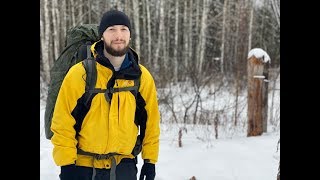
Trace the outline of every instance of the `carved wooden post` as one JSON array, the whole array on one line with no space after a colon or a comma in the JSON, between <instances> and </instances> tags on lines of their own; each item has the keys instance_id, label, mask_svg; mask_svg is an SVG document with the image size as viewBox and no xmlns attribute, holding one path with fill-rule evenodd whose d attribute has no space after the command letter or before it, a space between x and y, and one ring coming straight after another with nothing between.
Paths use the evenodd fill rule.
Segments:
<instances>
[{"instance_id":1,"label":"carved wooden post","mask_svg":"<svg viewBox=\"0 0 320 180\"><path fill-rule=\"evenodd\" d=\"M248 54L248 113L247 111L248 119L248 125L247 136L256 136L260 135L267 130L267 113L266 115L267 109L267 100L268 90L265 88L269 87L266 85L268 81L266 80L267 70L265 70L265 65L270 59L266 52L259 48L256 48L251 50Z\"/></svg>"}]
</instances>

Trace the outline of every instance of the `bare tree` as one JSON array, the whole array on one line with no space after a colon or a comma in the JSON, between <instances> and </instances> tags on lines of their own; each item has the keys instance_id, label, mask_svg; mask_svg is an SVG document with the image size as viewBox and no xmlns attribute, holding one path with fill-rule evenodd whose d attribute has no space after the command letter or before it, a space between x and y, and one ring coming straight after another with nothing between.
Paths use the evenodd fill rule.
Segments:
<instances>
[{"instance_id":1,"label":"bare tree","mask_svg":"<svg viewBox=\"0 0 320 180\"><path fill-rule=\"evenodd\" d=\"M84 14L84 10L83 3L84 5L84 0L78 0L78 5L79 3L77 10L78 8L78 16L76 24L79 24L84 21L85 18L84 18L86 14L85 12Z\"/></svg>"},{"instance_id":2,"label":"bare tree","mask_svg":"<svg viewBox=\"0 0 320 180\"><path fill-rule=\"evenodd\" d=\"M61 26L59 27L60 29L60 48L58 49L62 49L65 45L64 42L66 34L67 24L67 17L66 12L67 14L66 0L61 0L60 14Z\"/></svg>"},{"instance_id":3,"label":"bare tree","mask_svg":"<svg viewBox=\"0 0 320 180\"><path fill-rule=\"evenodd\" d=\"M40 25L42 34L41 41L41 48L42 60L44 75L44 81L47 83L49 83L50 79L50 71L49 52L49 38L51 33L50 30L50 23L49 14L48 1L46 0L42 0L43 4L43 13L42 13L44 17L40 19Z\"/></svg>"},{"instance_id":4,"label":"bare tree","mask_svg":"<svg viewBox=\"0 0 320 180\"><path fill-rule=\"evenodd\" d=\"M269 115L270 113L269 120L269 121L271 125L275 125L274 110L275 99L275 95L278 90L279 90L281 89L277 89L277 81L280 75L280 70L276 69L275 71L277 72L271 71L271 73L274 77L271 79L270 77L270 79L272 83L272 84L271 88L270 88L272 92L271 95L271 104L269 110ZM276 74L275 76L273 75Z\"/></svg>"},{"instance_id":5,"label":"bare tree","mask_svg":"<svg viewBox=\"0 0 320 180\"><path fill-rule=\"evenodd\" d=\"M135 36L134 40L135 46L135 50L139 55L140 53L140 21L139 17L140 19L139 13L140 15L139 10L139 2L138 0L134 0L132 1L133 7L133 14L134 28Z\"/></svg>"},{"instance_id":6,"label":"bare tree","mask_svg":"<svg viewBox=\"0 0 320 180\"><path fill-rule=\"evenodd\" d=\"M254 12L254 8L252 4L248 5L250 6L250 17L249 26L249 30L248 45L248 49L251 49L252 39L252 32L253 22ZM252 3L252 0L251 1Z\"/></svg>"},{"instance_id":7,"label":"bare tree","mask_svg":"<svg viewBox=\"0 0 320 180\"><path fill-rule=\"evenodd\" d=\"M91 0L89 0L87 1L88 11L88 23L91 24L92 22L92 5Z\"/></svg>"},{"instance_id":8,"label":"bare tree","mask_svg":"<svg viewBox=\"0 0 320 180\"><path fill-rule=\"evenodd\" d=\"M147 0L145 2L146 7L147 21L147 40L148 38L147 43L148 41L147 45L148 55L147 64L151 64L152 46L151 42L152 44L151 38L152 40L151 31L151 24L150 9L149 1Z\"/></svg>"},{"instance_id":9,"label":"bare tree","mask_svg":"<svg viewBox=\"0 0 320 180\"><path fill-rule=\"evenodd\" d=\"M123 6L121 5L123 5L122 2L123 1L116 0L115 5L118 10L123 11Z\"/></svg>"},{"instance_id":10,"label":"bare tree","mask_svg":"<svg viewBox=\"0 0 320 180\"><path fill-rule=\"evenodd\" d=\"M173 81L176 82L178 81L178 66L179 68L178 59L178 47L179 29L179 1L177 0L175 2L175 18L174 35L174 47L177 47L173 49L173 64L174 68L173 72Z\"/></svg>"},{"instance_id":11,"label":"bare tree","mask_svg":"<svg viewBox=\"0 0 320 180\"><path fill-rule=\"evenodd\" d=\"M160 5L159 10L160 10L159 23L159 27L157 43L155 52L154 63L154 69L156 73L158 73L160 72L159 59L160 49L162 49L162 43L164 40L164 0L158 0L160 1Z\"/></svg>"},{"instance_id":12,"label":"bare tree","mask_svg":"<svg viewBox=\"0 0 320 180\"><path fill-rule=\"evenodd\" d=\"M202 12L201 21L200 33L199 40L199 45L196 47L198 47L197 52L199 61L197 65L198 65L198 69L197 67L199 73L202 72L202 65L204 60L206 44L206 38L207 20L209 5L208 0L203 0Z\"/></svg>"},{"instance_id":13,"label":"bare tree","mask_svg":"<svg viewBox=\"0 0 320 180\"><path fill-rule=\"evenodd\" d=\"M189 17L187 18L189 22L188 30L189 34L188 33L189 37L188 35L189 38L188 43L188 47L187 51L189 52L188 56L187 61L185 68L189 67L189 64L191 64L193 59L194 62L195 60L191 57L193 57L193 53L192 48L194 47L193 44L193 33L194 35L193 30L194 30L193 25L194 25L193 22L193 13L194 15L193 10L193 0L189 0L189 13L188 11Z\"/></svg>"},{"instance_id":14,"label":"bare tree","mask_svg":"<svg viewBox=\"0 0 320 180\"><path fill-rule=\"evenodd\" d=\"M182 133L184 130L187 134L187 128L185 127L181 127L179 128L178 137L178 147L182 147Z\"/></svg>"},{"instance_id":15,"label":"bare tree","mask_svg":"<svg viewBox=\"0 0 320 180\"><path fill-rule=\"evenodd\" d=\"M239 94L240 96L242 90L244 89L245 85L244 83L247 75L247 70L246 65L249 43L249 30L250 32L249 22L250 4L250 0L239 0L236 5L237 9L236 13L238 18L236 20L237 24L236 29L236 39L234 49L235 59L232 68L235 72L233 72L235 75L234 88L235 86L235 98L234 121L234 125L237 126L238 120L239 114L238 116L239 104Z\"/></svg>"},{"instance_id":16,"label":"bare tree","mask_svg":"<svg viewBox=\"0 0 320 180\"><path fill-rule=\"evenodd\" d=\"M60 19L58 5L58 0L52 0L52 12L51 10L52 16L52 22L53 29L52 27L53 33L52 32L54 41L52 41L53 43L53 59L57 59L60 53L60 48L59 50L60 44Z\"/></svg>"},{"instance_id":17,"label":"bare tree","mask_svg":"<svg viewBox=\"0 0 320 180\"><path fill-rule=\"evenodd\" d=\"M190 31L189 24L191 20L190 20L189 16L190 14L188 13L190 8L190 6L188 6L188 1L190 4L191 0L185 0L184 3L183 11L183 15L182 19L183 21L183 25L184 33L182 33L183 44L182 61L184 61L180 63L180 67L181 66L184 68L188 67L189 55L189 48L190 42L189 44L190 36ZM179 79L184 80L181 75Z\"/></svg>"},{"instance_id":18,"label":"bare tree","mask_svg":"<svg viewBox=\"0 0 320 180\"><path fill-rule=\"evenodd\" d=\"M147 49L147 39L149 38L147 34L147 16L146 9L147 9L145 4L145 0L142 1L144 2L141 2L141 13L137 16L139 16L141 20L140 31L141 35L140 36L140 48L143 49ZM146 50L140 52L140 58L143 65L144 63L147 67L150 66L146 64L148 56L148 51Z\"/></svg>"},{"instance_id":19,"label":"bare tree","mask_svg":"<svg viewBox=\"0 0 320 180\"><path fill-rule=\"evenodd\" d=\"M71 19L70 26L73 27L76 25L75 11L75 7L74 4L75 4L74 0L70 0L69 2L68 0L69 4L68 3L70 10L70 14L69 12Z\"/></svg>"},{"instance_id":20,"label":"bare tree","mask_svg":"<svg viewBox=\"0 0 320 180\"><path fill-rule=\"evenodd\" d=\"M276 21L280 29L280 0L271 0L270 3L271 1L272 10L273 10Z\"/></svg>"},{"instance_id":21,"label":"bare tree","mask_svg":"<svg viewBox=\"0 0 320 180\"><path fill-rule=\"evenodd\" d=\"M166 93L160 93L159 96L160 96L159 99L159 104L163 104L169 109L172 114L171 118L173 123L179 123L178 117L177 117L175 109L176 108L175 105L174 101L175 95L173 95L172 90L170 85L169 87L169 91Z\"/></svg>"},{"instance_id":22,"label":"bare tree","mask_svg":"<svg viewBox=\"0 0 320 180\"><path fill-rule=\"evenodd\" d=\"M224 0L223 13L222 29L222 33L221 48L221 53L220 66L220 70L223 75L224 72L224 51L225 43L226 29L227 23L226 25L227 11L228 0Z\"/></svg>"},{"instance_id":23,"label":"bare tree","mask_svg":"<svg viewBox=\"0 0 320 180\"><path fill-rule=\"evenodd\" d=\"M171 36L168 34L171 34L171 24L172 18L171 14L172 10L171 5L172 2L169 2L165 4L164 3L163 8L167 11L164 11L164 19L163 24L164 22L164 27L163 40L161 46L161 54L159 58L159 63L161 67L160 69L161 75L161 79L162 79L161 83L164 79L168 80L168 82L172 81L172 68L170 68L168 67L172 65L172 61L169 61L169 57L171 60L172 58L168 56L171 50L170 48ZM162 78L162 77L166 77L164 78Z\"/></svg>"}]
</instances>

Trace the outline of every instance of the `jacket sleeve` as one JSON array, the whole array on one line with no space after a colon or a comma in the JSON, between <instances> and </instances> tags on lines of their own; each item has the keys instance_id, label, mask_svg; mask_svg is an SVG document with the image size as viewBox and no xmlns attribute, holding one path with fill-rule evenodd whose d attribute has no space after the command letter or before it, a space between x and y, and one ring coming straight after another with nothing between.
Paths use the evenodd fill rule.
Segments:
<instances>
[{"instance_id":1,"label":"jacket sleeve","mask_svg":"<svg viewBox=\"0 0 320 180\"><path fill-rule=\"evenodd\" d=\"M75 163L77 156L77 148L76 150L77 141L75 137L76 132L74 128L75 120L71 114L72 111L76 105L77 101L81 96L84 92L85 87L84 76L85 72L81 62L71 67L64 79L58 94L52 118L51 131L52 129L53 135L51 141L53 145L53 159L57 166L62 166Z\"/></svg>"},{"instance_id":2,"label":"jacket sleeve","mask_svg":"<svg viewBox=\"0 0 320 180\"><path fill-rule=\"evenodd\" d=\"M140 92L146 104L145 108L147 113L147 117L145 135L144 140L143 138L142 158L146 160L148 158L149 162L155 164L158 160L159 147L160 125L160 113L158 107L157 93L155 83L153 78L149 71L147 69L140 65L142 71L140 88Z\"/></svg>"}]
</instances>

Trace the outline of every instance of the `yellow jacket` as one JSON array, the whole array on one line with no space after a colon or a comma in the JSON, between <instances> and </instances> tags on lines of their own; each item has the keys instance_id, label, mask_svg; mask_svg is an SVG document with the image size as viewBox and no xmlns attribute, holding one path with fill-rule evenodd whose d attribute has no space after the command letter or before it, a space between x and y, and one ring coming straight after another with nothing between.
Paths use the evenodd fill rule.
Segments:
<instances>
[{"instance_id":1,"label":"yellow jacket","mask_svg":"<svg viewBox=\"0 0 320 180\"><path fill-rule=\"evenodd\" d=\"M51 131L54 133L51 141L54 146L53 151L53 158L57 166L62 166L75 163L80 166L92 167L93 157L77 154L77 146L84 151L100 154L107 154L111 152L122 154L115 156L117 165L122 158L134 158L131 154L137 138L138 128L134 122L136 103L134 95L130 91L114 92L112 98L111 103L107 103L104 93L98 93L92 100L91 106L83 121L79 135L77 139L75 137L76 133L74 126L76 122L71 113L76 106L78 99L85 93L85 70L81 62L71 67L64 79L58 95L52 119ZM139 64L141 72L140 86L139 91L146 103L147 121L145 135L142 148L142 159L149 159L151 163L156 163L158 159L159 148L160 122L160 114L158 108L157 96L155 84L152 76L148 70L143 66ZM106 89L106 85L114 73L110 68L96 62L97 74L97 79L96 88ZM134 85L134 80L116 79L113 87L129 87ZM105 168L109 169L111 166L111 159L106 159L102 160L94 160L94 167L99 168ZM96 43L92 45L91 50L97 58ZM139 58L136 53L130 49L135 58Z\"/></svg>"}]
</instances>

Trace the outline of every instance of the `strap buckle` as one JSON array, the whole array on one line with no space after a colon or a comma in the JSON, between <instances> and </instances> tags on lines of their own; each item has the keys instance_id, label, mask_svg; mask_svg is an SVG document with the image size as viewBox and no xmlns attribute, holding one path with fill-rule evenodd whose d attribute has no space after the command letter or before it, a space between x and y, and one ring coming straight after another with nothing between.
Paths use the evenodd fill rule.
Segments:
<instances>
[{"instance_id":1,"label":"strap buckle","mask_svg":"<svg viewBox=\"0 0 320 180\"><path fill-rule=\"evenodd\" d=\"M116 90L112 87L108 87L110 88L106 89L106 93L112 93L112 95L115 91Z\"/></svg>"},{"instance_id":2,"label":"strap buckle","mask_svg":"<svg viewBox=\"0 0 320 180\"><path fill-rule=\"evenodd\" d=\"M113 94L115 92L113 87L108 87L110 88L106 89L105 93L105 97L108 103L109 102L111 101L111 97L110 99L109 94Z\"/></svg>"}]
</instances>

